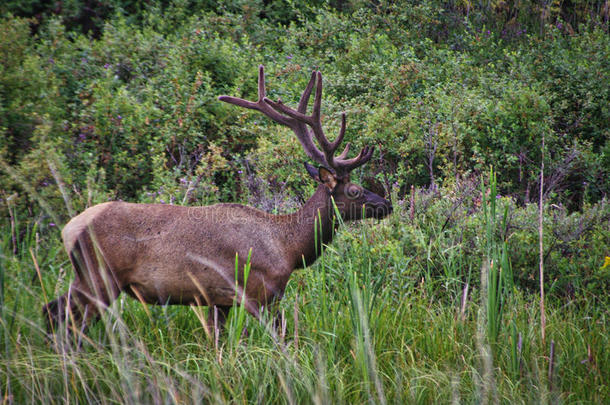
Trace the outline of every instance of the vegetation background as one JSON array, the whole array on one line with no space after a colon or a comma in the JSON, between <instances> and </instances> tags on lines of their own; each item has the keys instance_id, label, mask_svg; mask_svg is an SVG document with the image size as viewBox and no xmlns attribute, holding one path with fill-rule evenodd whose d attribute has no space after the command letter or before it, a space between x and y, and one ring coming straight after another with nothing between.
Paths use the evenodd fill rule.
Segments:
<instances>
[{"instance_id":1,"label":"vegetation background","mask_svg":"<svg viewBox=\"0 0 610 405\"><path fill-rule=\"evenodd\" d=\"M543 1L345 1L237 0L233 1L6 0L0 6L0 387L3 402L193 403L351 403L528 402L610 403L609 305L610 269L610 69L609 2L601 0ZM325 79L324 120L329 133L338 128L340 111L348 112L347 138L357 145L376 145L375 158L352 177L393 199L396 212L386 221L346 225L314 268L294 273L281 306L285 322L278 332L236 311L222 336L207 336L200 321L206 310L182 307L145 307L123 296L78 345L46 340L41 306L67 288L73 275L61 243L60 230L70 217L96 203L112 200L198 205L224 201L243 202L274 213L292 212L314 191L301 166L306 157L292 133L257 114L217 102L220 93L255 98L257 64L265 64L270 96L295 103L314 68L322 70ZM546 321L540 318L538 231L542 230ZM538 207L542 177L543 205Z\"/></svg>"}]
</instances>

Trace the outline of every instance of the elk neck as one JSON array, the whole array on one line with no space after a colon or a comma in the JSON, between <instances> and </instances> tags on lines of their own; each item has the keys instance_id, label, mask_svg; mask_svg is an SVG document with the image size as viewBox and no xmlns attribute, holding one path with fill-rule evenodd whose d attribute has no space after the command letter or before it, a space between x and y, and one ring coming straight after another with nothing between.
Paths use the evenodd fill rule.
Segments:
<instances>
[{"instance_id":1,"label":"elk neck","mask_svg":"<svg viewBox=\"0 0 610 405\"><path fill-rule=\"evenodd\" d=\"M283 216L283 221L285 221L285 243L288 250L293 254L296 268L303 268L303 258L306 265L311 265L319 257L322 252L323 246L331 242L338 223L335 219L335 215L331 198L331 192L325 185L319 185L316 191L302 207L295 213Z\"/></svg>"}]
</instances>

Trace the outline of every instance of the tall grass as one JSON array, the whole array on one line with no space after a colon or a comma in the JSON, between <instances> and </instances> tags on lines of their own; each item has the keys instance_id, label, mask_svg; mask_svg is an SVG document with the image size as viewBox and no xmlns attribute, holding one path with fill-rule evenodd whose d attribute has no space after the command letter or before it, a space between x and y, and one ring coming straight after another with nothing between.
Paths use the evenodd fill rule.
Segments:
<instances>
[{"instance_id":1,"label":"tall grass","mask_svg":"<svg viewBox=\"0 0 610 405\"><path fill-rule=\"evenodd\" d=\"M482 209L484 216L485 238L485 249L486 255L482 269L482 280L481 284L484 288L486 294L482 298L482 302L486 302L486 315L487 337L490 343L496 344L502 325L502 318L505 301L513 288L512 273L507 251L506 235L500 235L500 231L507 228L508 205L504 210L501 222L498 224L497 205L497 183L496 174L491 168L488 189L485 188L485 182L481 182L482 188L481 193Z\"/></svg>"},{"instance_id":2,"label":"tall grass","mask_svg":"<svg viewBox=\"0 0 610 405\"><path fill-rule=\"evenodd\" d=\"M73 275L56 231L42 237L35 225L13 223L22 229L19 245L15 251L9 222L3 226L0 250L0 337L1 341L0 390L5 403L270 403L469 403L489 400L507 403L528 403L542 399L554 402L607 403L610 399L610 369L608 308L596 307L584 297L567 303L547 300L547 341L555 341L554 373L548 374L548 349L539 332L538 298L524 293L503 280L508 269L501 231L504 219L492 210L496 195L483 189L482 210L488 210L488 222L481 222L481 235L494 243L490 249L488 293L483 294L470 272L471 259L459 245L449 251L441 249L444 232L441 225L415 219L412 224L404 220L410 216L408 204L395 204L396 212L388 220L346 224L315 265L293 275L279 308L283 320L276 334L268 314L260 321L245 315L241 305L230 313L225 332L210 340L202 321L206 309L175 306L145 306L124 295L114 302L78 345L47 340L40 309L44 302L43 290L51 297L65 291ZM442 272L413 265L400 242L390 237L405 226L428 241L430 259L443 254ZM497 220L495 231L485 228Z\"/></svg>"}]
</instances>

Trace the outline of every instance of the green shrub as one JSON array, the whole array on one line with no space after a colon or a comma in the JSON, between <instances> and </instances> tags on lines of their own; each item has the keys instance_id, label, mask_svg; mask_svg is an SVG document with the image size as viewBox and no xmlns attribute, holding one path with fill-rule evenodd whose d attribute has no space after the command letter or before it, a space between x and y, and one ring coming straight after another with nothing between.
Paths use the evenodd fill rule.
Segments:
<instances>
[{"instance_id":1,"label":"green shrub","mask_svg":"<svg viewBox=\"0 0 610 405\"><path fill-rule=\"evenodd\" d=\"M15 194L18 216L25 218L43 209L46 221L62 222L87 206L109 199L188 204L238 200L281 212L292 209L313 190L300 165L306 157L291 133L257 113L217 102L220 93L256 99L256 65L266 64L268 96L295 105L314 68L324 72L324 126L330 137L337 133L340 111L348 112L347 138L356 150L366 144L378 149L371 163L351 176L358 181L374 177L401 199L407 199L412 185L431 193L418 192L431 214L422 214L427 226L397 233L406 246L405 256L428 257L465 238L443 262L423 261L418 267L429 274L446 274L463 281L469 276L453 271L461 254L478 254L475 211L475 196L463 197L461 187L493 166L498 169L498 192L528 209L538 192L542 134L545 138L545 200L568 209L565 215L599 206L609 191L610 166L608 120L607 56L610 43L602 25L571 31L556 24L538 32L502 34L504 11L482 7L473 8L470 21L464 22L460 5L439 9L434 2L382 5L336 4L342 11L309 3L279 11L276 3L243 2L227 5L182 2L154 3L130 16L108 15L95 38L80 34L59 19L48 18L32 37L30 21L8 16L1 20L0 116L2 171L0 186L5 197ZM523 253L517 264L528 270L535 256ZM462 233L459 238L450 231L459 222ZM438 190L449 199L437 202L434 196ZM431 231L439 241L431 243L425 235ZM586 273L595 278L592 258ZM556 274L567 273L565 259ZM484 25L496 14L498 24ZM514 236L530 241L530 233ZM528 24L520 13L519 24ZM556 282L558 290L568 282ZM134 5L125 3L124 12Z\"/></svg>"}]
</instances>

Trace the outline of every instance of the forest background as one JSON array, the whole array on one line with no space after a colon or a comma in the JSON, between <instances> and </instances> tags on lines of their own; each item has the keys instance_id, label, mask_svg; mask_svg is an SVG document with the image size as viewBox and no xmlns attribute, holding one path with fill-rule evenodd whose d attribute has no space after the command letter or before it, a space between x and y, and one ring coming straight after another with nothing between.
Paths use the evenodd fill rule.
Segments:
<instances>
[{"instance_id":1,"label":"forest background","mask_svg":"<svg viewBox=\"0 0 610 405\"><path fill-rule=\"evenodd\" d=\"M609 1L594 0L552 1L331 1L311 0L161 1L77 0L52 2L7 0L0 5L0 346L3 353L0 386L5 402L71 401L118 402L349 402L528 401L608 402L610 361L608 330L610 271L610 70ZM340 111L347 112L347 139L357 146L375 145L376 155L352 178L393 200L396 211L387 221L346 225L314 268L294 274L282 304L285 322L279 337L252 319L232 315L227 332L219 340L205 336L197 310L177 307L144 307L124 296L92 331L82 348L47 343L40 307L66 288L73 276L59 233L69 218L94 204L110 200L190 205L232 201L249 204L273 213L293 212L315 190L302 165L307 159L293 133L252 112L218 102L221 93L255 99L257 65L266 67L268 96L295 105L313 69L321 69L325 80L323 108L326 133L338 133ZM540 264L542 260L546 307L540 303ZM243 324L252 332L242 337Z\"/></svg>"}]
</instances>

